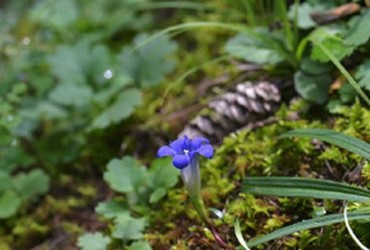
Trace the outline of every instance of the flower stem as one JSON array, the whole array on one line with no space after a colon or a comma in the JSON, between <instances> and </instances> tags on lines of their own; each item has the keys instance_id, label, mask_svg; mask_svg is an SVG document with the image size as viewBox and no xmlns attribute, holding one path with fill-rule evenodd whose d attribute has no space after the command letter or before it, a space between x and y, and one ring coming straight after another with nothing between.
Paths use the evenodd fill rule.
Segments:
<instances>
[{"instance_id":1,"label":"flower stem","mask_svg":"<svg viewBox=\"0 0 370 250\"><path fill-rule=\"evenodd\" d=\"M201 197L197 196L195 197L190 197L191 200L198 214L205 223L209 226L213 227L213 225L209 217L203 201Z\"/></svg>"},{"instance_id":2,"label":"flower stem","mask_svg":"<svg viewBox=\"0 0 370 250\"><path fill-rule=\"evenodd\" d=\"M226 249L230 248L229 247L221 237L217 231L214 225L210 219L207 211L203 201L201 197L199 196L190 197L190 198L198 214L211 230L213 236L217 243L219 244Z\"/></svg>"}]
</instances>

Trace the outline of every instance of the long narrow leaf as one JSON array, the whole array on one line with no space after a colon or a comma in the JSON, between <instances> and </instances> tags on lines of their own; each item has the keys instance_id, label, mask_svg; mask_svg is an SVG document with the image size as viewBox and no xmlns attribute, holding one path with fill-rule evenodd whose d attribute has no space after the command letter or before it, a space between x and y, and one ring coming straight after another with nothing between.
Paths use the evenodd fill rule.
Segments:
<instances>
[{"instance_id":1,"label":"long narrow leaf","mask_svg":"<svg viewBox=\"0 0 370 250\"><path fill-rule=\"evenodd\" d=\"M134 49L137 49L146 44L150 42L156 38L162 35L167 34L174 32L183 31L192 29L197 28L220 28L238 32L245 32L252 35L255 33L250 29L246 28L245 25L228 23L216 22L210 22L204 21L202 22L194 22L184 23L176 25L171 26L160 31L151 36L147 39L136 46Z\"/></svg>"},{"instance_id":2,"label":"long narrow leaf","mask_svg":"<svg viewBox=\"0 0 370 250\"><path fill-rule=\"evenodd\" d=\"M262 195L282 196L314 198L323 199L332 199L359 202L370 202L370 191L365 189L342 183L326 180L313 179L294 177L246 177L243 182L243 191L247 193Z\"/></svg>"},{"instance_id":3,"label":"long narrow leaf","mask_svg":"<svg viewBox=\"0 0 370 250\"><path fill-rule=\"evenodd\" d=\"M333 215L328 215L296 223L282 228L274 231L266 235L252 240L248 242L248 247L253 247L258 245L269 241L275 239L291 234L298 231L320 227L343 222L344 220L343 214L331 214ZM349 220L370 219L370 211L355 211L347 214L348 221Z\"/></svg>"},{"instance_id":4,"label":"long narrow leaf","mask_svg":"<svg viewBox=\"0 0 370 250\"><path fill-rule=\"evenodd\" d=\"M237 218L235 221L234 225L234 229L236 237L241 246L246 250L250 250L250 249L244 239L242 235L242 233L240 227L239 219Z\"/></svg>"},{"instance_id":5,"label":"long narrow leaf","mask_svg":"<svg viewBox=\"0 0 370 250\"><path fill-rule=\"evenodd\" d=\"M330 50L330 49L325 46L319 41L312 36L310 36L310 40L324 52L329 58L332 62L345 77L352 86L363 99L369 106L370 104L370 100L366 93L362 90L358 84L340 62L334 55Z\"/></svg>"},{"instance_id":6,"label":"long narrow leaf","mask_svg":"<svg viewBox=\"0 0 370 250\"><path fill-rule=\"evenodd\" d=\"M361 140L354 137L349 136L342 133L327 129L316 129L310 128L312 129L297 129L289 131L281 135L281 137L290 137L295 136L302 137L315 138L343 148L347 150L362 156L366 158L366 159L370 159L370 144L366 143L367 142Z\"/></svg>"}]
</instances>

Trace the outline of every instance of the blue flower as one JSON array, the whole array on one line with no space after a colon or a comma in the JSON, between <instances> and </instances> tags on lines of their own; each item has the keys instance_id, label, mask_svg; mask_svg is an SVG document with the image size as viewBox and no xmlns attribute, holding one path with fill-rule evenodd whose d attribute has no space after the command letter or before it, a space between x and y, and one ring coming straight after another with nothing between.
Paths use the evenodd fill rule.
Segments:
<instances>
[{"instance_id":1,"label":"blue flower","mask_svg":"<svg viewBox=\"0 0 370 250\"><path fill-rule=\"evenodd\" d=\"M159 149L157 153L158 157L173 156L173 165L179 169L183 169L187 167L193 160L199 154L205 157L210 158L213 156L214 150L207 139L201 137L197 137L193 139L189 139L186 135L182 138L180 138L174 141L168 146L163 146Z\"/></svg>"},{"instance_id":2,"label":"blue flower","mask_svg":"<svg viewBox=\"0 0 370 250\"><path fill-rule=\"evenodd\" d=\"M207 139L201 137L197 137L193 139L189 139L185 136L182 138L180 138L174 141L168 146L163 146L159 149L157 153L158 157L172 156L173 158L172 163L176 168L180 169L183 182L186 189L198 213L206 223L211 224L201 196L201 180L199 162L199 155L209 158L213 157L214 150Z\"/></svg>"}]
</instances>

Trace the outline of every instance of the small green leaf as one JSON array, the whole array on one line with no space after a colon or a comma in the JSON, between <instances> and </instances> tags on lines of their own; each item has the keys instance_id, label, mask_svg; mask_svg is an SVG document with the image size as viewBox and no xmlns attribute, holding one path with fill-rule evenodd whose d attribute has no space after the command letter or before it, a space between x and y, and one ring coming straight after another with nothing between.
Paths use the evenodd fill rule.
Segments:
<instances>
[{"instance_id":1,"label":"small green leaf","mask_svg":"<svg viewBox=\"0 0 370 250\"><path fill-rule=\"evenodd\" d=\"M150 202L153 203L158 201L166 194L166 190L176 185L180 172L176 168L172 166L172 162L170 158L163 158L154 160L150 168L149 167L149 172L151 176L152 182L152 186L154 190L150 197Z\"/></svg>"},{"instance_id":2,"label":"small green leaf","mask_svg":"<svg viewBox=\"0 0 370 250\"><path fill-rule=\"evenodd\" d=\"M152 249L148 242L143 241L133 242L129 247L128 250L152 250Z\"/></svg>"},{"instance_id":3,"label":"small green leaf","mask_svg":"<svg viewBox=\"0 0 370 250\"><path fill-rule=\"evenodd\" d=\"M349 23L349 29L346 35L345 39L346 43L356 46L362 45L368 41L370 37L370 10L365 8L364 9L364 10L360 16L356 16L351 19Z\"/></svg>"},{"instance_id":4,"label":"small green leaf","mask_svg":"<svg viewBox=\"0 0 370 250\"><path fill-rule=\"evenodd\" d=\"M295 88L300 95L304 98L315 103L320 104L324 103L327 99L329 86L331 82L331 78L329 72L331 68L329 65L313 61L307 58L303 58L301 63L300 68L294 75L294 80Z\"/></svg>"},{"instance_id":5,"label":"small green leaf","mask_svg":"<svg viewBox=\"0 0 370 250\"><path fill-rule=\"evenodd\" d=\"M287 137L291 137L295 136L302 137L315 138L343 148L349 151L357 154L367 159L370 159L370 144L366 143L367 142L361 140L354 137L349 136L342 133L327 129L296 129L287 132L281 135L282 138Z\"/></svg>"},{"instance_id":6,"label":"small green leaf","mask_svg":"<svg viewBox=\"0 0 370 250\"><path fill-rule=\"evenodd\" d=\"M0 195L0 219L3 219L8 218L15 214L17 210L21 204L21 198L13 191L8 191Z\"/></svg>"},{"instance_id":7,"label":"small green leaf","mask_svg":"<svg viewBox=\"0 0 370 250\"><path fill-rule=\"evenodd\" d=\"M246 177L243 182L243 192L259 195L287 196L292 197L301 197L323 199L342 200L358 202L370 202L370 191L365 189L338 182L331 181L327 180L311 179L295 177Z\"/></svg>"},{"instance_id":8,"label":"small green leaf","mask_svg":"<svg viewBox=\"0 0 370 250\"><path fill-rule=\"evenodd\" d=\"M357 93L355 89L348 83L345 83L339 90L340 101L343 103L353 102L355 99L357 95Z\"/></svg>"},{"instance_id":9,"label":"small green leaf","mask_svg":"<svg viewBox=\"0 0 370 250\"><path fill-rule=\"evenodd\" d=\"M94 102L103 107L108 106L111 101L118 95L123 91L124 87L132 83L132 79L130 77L123 75L116 75L113 82L109 82L108 84L110 84L104 89L102 89L94 95Z\"/></svg>"},{"instance_id":10,"label":"small green leaf","mask_svg":"<svg viewBox=\"0 0 370 250\"><path fill-rule=\"evenodd\" d=\"M107 170L104 174L104 179L110 186L113 190L124 193L133 192L140 187L141 188L149 185L148 181L149 179L147 172L145 167L139 165L139 164L134 158L126 156L121 159L114 159L109 162L107 166Z\"/></svg>"},{"instance_id":11,"label":"small green leaf","mask_svg":"<svg viewBox=\"0 0 370 250\"><path fill-rule=\"evenodd\" d=\"M303 230L311 229L329 225L343 222L344 220L343 214L333 214L330 215L319 217L312 219L302 221L282 228L274 231L273 232L258 238L252 240L248 242L248 247L254 247L260 244L266 243L271 240L277 239L290 234ZM361 211L348 212L348 220L370 219L370 212Z\"/></svg>"},{"instance_id":12,"label":"small green leaf","mask_svg":"<svg viewBox=\"0 0 370 250\"><path fill-rule=\"evenodd\" d=\"M334 56L339 60L341 60L347 56L351 55L353 52L355 48L355 46L346 44L344 40L338 36L331 35L327 35L321 42L321 44L326 47L330 48L331 51ZM321 48L317 46L313 46L312 52L311 55L311 59L316 61L323 62L329 62L330 58L323 52Z\"/></svg>"},{"instance_id":13,"label":"small green leaf","mask_svg":"<svg viewBox=\"0 0 370 250\"><path fill-rule=\"evenodd\" d=\"M151 195L150 196L150 203L154 203L158 202L161 198L165 196L166 192L166 189L165 189L161 187L158 188L155 188L154 193L153 191Z\"/></svg>"},{"instance_id":14,"label":"small green leaf","mask_svg":"<svg viewBox=\"0 0 370 250\"><path fill-rule=\"evenodd\" d=\"M75 1L71 0L56 1L52 0L44 0L42 1L37 1L35 6L31 11L31 19L44 25L49 25L58 29L66 28L78 19L78 7ZM62 10L69 10L67 11L60 11Z\"/></svg>"},{"instance_id":15,"label":"small green leaf","mask_svg":"<svg viewBox=\"0 0 370 250\"><path fill-rule=\"evenodd\" d=\"M276 64L280 62L284 59L279 53L271 44L274 43L274 45L279 47L280 45L271 35L264 31L259 31L257 36L252 36L251 34L241 33L236 36L228 41L225 47L226 52L235 57L248 61L260 64Z\"/></svg>"},{"instance_id":16,"label":"small green leaf","mask_svg":"<svg viewBox=\"0 0 370 250\"><path fill-rule=\"evenodd\" d=\"M27 199L35 195L39 195L43 194L47 192L49 188L49 178L43 171L39 169L35 169L27 173L23 173L19 174L13 178L12 182L14 188L22 199Z\"/></svg>"},{"instance_id":17,"label":"small green leaf","mask_svg":"<svg viewBox=\"0 0 370 250\"><path fill-rule=\"evenodd\" d=\"M166 75L174 69L175 63L169 56L174 53L177 48L176 44L170 41L168 35L162 35L135 49L132 49L148 39L149 36L145 34L139 34L134 40L132 47L125 47L120 56L121 61L124 73L132 77L141 87L148 87L156 85L162 81Z\"/></svg>"},{"instance_id":18,"label":"small green leaf","mask_svg":"<svg viewBox=\"0 0 370 250\"><path fill-rule=\"evenodd\" d=\"M295 14L296 12L297 11L297 26L302 29L308 29L316 26L316 24L311 18L310 14L314 11L323 10L323 6L317 4L313 6L309 3L305 2L303 3L298 5L298 9L296 10L296 5L297 4L292 4L289 10L289 18L294 21Z\"/></svg>"},{"instance_id":19,"label":"small green leaf","mask_svg":"<svg viewBox=\"0 0 370 250\"><path fill-rule=\"evenodd\" d=\"M86 233L78 238L78 240L77 245L83 250L106 250L111 240L107 237L103 235L103 234L99 232L94 232L96 233Z\"/></svg>"},{"instance_id":20,"label":"small green leaf","mask_svg":"<svg viewBox=\"0 0 370 250\"><path fill-rule=\"evenodd\" d=\"M96 213L97 213L105 218L110 219L115 217L123 213L127 213L127 206L126 206L122 203L115 201L111 200L111 201L104 202L100 202L95 209Z\"/></svg>"},{"instance_id":21,"label":"small green leaf","mask_svg":"<svg viewBox=\"0 0 370 250\"><path fill-rule=\"evenodd\" d=\"M87 42L83 41L73 46L63 45L58 46L53 54L47 57L51 72L56 76L60 84L66 84L75 85L86 84L86 76L84 70L84 62L89 55L89 48Z\"/></svg>"},{"instance_id":22,"label":"small green leaf","mask_svg":"<svg viewBox=\"0 0 370 250\"><path fill-rule=\"evenodd\" d=\"M89 104L91 100L93 95L93 91L92 90L89 86L80 84L58 84L49 94L49 100L58 104L69 106L85 106Z\"/></svg>"},{"instance_id":23,"label":"small green leaf","mask_svg":"<svg viewBox=\"0 0 370 250\"><path fill-rule=\"evenodd\" d=\"M145 219L143 218L134 218L132 217L128 214L123 214L117 217L116 217L114 229L113 233L113 237L116 238L123 240L136 240L142 238L142 232L144 229L146 225Z\"/></svg>"},{"instance_id":24,"label":"small green leaf","mask_svg":"<svg viewBox=\"0 0 370 250\"><path fill-rule=\"evenodd\" d=\"M28 109L22 110L22 114L23 113L28 117L32 117L36 120L44 118L53 119L61 119L66 118L68 113L58 105L51 103L53 102L47 101L40 101L36 106ZM75 102L73 103L79 105L82 103L79 101Z\"/></svg>"},{"instance_id":25,"label":"small green leaf","mask_svg":"<svg viewBox=\"0 0 370 250\"><path fill-rule=\"evenodd\" d=\"M116 124L126 118L130 116L134 110L135 107L141 103L141 92L136 89L127 89L129 90L124 90L108 108L104 110L96 117L92 123L91 128L96 129L102 129L107 127L113 124Z\"/></svg>"},{"instance_id":26,"label":"small green leaf","mask_svg":"<svg viewBox=\"0 0 370 250\"><path fill-rule=\"evenodd\" d=\"M357 70L355 75L358 80L358 85L370 91L370 60L368 59L366 60L364 60L363 63L358 66Z\"/></svg>"}]
</instances>

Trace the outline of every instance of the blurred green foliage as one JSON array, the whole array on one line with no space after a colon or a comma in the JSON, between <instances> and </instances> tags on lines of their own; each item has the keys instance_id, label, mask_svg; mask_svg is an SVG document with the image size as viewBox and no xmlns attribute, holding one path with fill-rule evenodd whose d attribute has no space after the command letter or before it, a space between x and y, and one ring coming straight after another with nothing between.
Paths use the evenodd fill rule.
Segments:
<instances>
[{"instance_id":1,"label":"blurred green foliage","mask_svg":"<svg viewBox=\"0 0 370 250\"><path fill-rule=\"evenodd\" d=\"M66 235L82 249L121 249L146 250L155 247L186 246L185 239L177 240L188 230L196 238L205 231L193 223L198 221L195 213L186 202L186 196L181 189L172 189L177 184L178 173L167 159L157 160L145 165L152 158L138 159L141 155L153 157L156 148L151 148L152 130L162 135L176 125L162 118L167 114L199 100L197 84L205 76L197 72L180 81L173 80L190 69L198 70L209 60L220 56L223 46L226 54L238 60L261 64L264 74L294 78L296 91L304 98L318 104L325 104L329 100L328 109L335 118L334 129L366 140L370 140L369 113L358 101L351 107L345 105L355 102L356 93L346 81L337 92L331 93L329 89L336 71L320 48L308 42L307 38L312 36L328 47L339 60L356 59L351 69L363 90L370 90L368 48L370 12L366 8L352 17L319 27L308 17L311 10L326 10L347 1L337 0L323 1L309 0L287 7L285 1L219 0L206 3L202 1L105 0L51 0L23 1L2 1L0 14L0 249L29 249L35 246L47 247ZM227 137L212 160L203 169L205 183L203 193L207 204L219 208L226 208L225 221L215 220L218 225L225 223L231 227L235 215L244 219L243 230L248 229L251 236L265 233L297 219L297 215L309 216L315 206L331 212L338 208L337 204L284 199L272 200L237 193L240 181L246 175L298 174L318 177L324 162L328 161L339 169L342 164L353 170L360 158L333 146L317 151L309 140L276 142L276 138L280 133L293 128L328 127L318 120L302 119L289 122L288 115L307 112L308 103L298 102L288 108L284 105L277 114L278 123L253 132L245 131ZM215 28L189 32L174 42L172 36L180 33L159 36L149 41L156 32L171 25L199 21L240 22L253 32L233 35ZM276 243L278 248L284 245L292 248L323 244L327 246L345 244L347 239L334 236L343 228L335 227L321 238L305 231ZM206 77L219 77L221 72L235 74L232 63L227 62L204 67ZM369 167L367 162L361 172L363 179L370 180ZM210 243L212 239L206 237L197 241ZM358 225L360 231L367 226Z\"/></svg>"}]
</instances>

